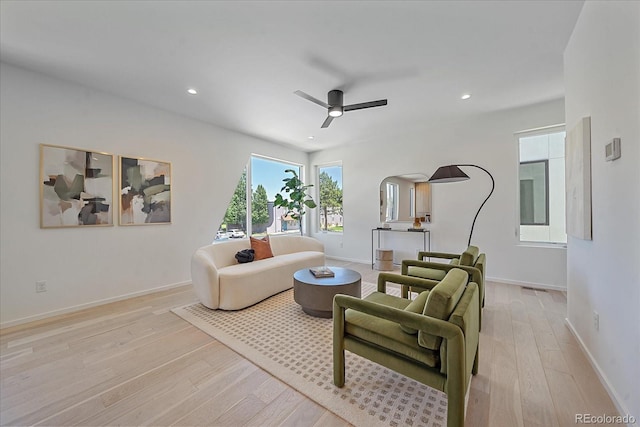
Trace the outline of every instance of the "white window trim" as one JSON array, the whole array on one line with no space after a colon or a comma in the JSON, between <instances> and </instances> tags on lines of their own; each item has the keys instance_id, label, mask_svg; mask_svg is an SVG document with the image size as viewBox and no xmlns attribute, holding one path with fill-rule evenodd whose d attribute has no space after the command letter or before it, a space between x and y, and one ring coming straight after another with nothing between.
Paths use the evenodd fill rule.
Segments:
<instances>
[{"instance_id":1,"label":"white window trim","mask_svg":"<svg viewBox=\"0 0 640 427\"><path fill-rule=\"evenodd\" d=\"M344 169L342 161L334 161L332 162L321 163L315 165L315 175L316 189L315 193L317 206L318 206L316 215L314 216L315 224L315 228L317 233L321 233L335 235L342 235L344 231L340 232L335 232L333 231L329 233L328 231L322 230L321 226L320 213L320 186L319 177L321 168L333 167L338 166L342 168L342 180L343 202L343 228L344 226Z\"/></svg>"},{"instance_id":2,"label":"white window trim","mask_svg":"<svg viewBox=\"0 0 640 427\"><path fill-rule=\"evenodd\" d=\"M515 242L516 246L546 248L563 249L567 249L567 243L561 242L541 242L522 240L520 238L520 181L519 177L520 151L519 143L522 136L534 136L566 131L566 123L562 123L535 128L519 131L514 133L514 137L517 148L515 151L515 169L516 173L515 188L516 199L515 206Z\"/></svg>"},{"instance_id":3,"label":"white window trim","mask_svg":"<svg viewBox=\"0 0 640 427\"><path fill-rule=\"evenodd\" d=\"M255 153L251 153L247 166L247 219L246 217L247 228L246 233L248 237L253 234L251 218L252 206L251 188L252 180L252 172L251 161L253 157L275 162L283 163L300 168L299 178L305 183L306 181L304 164ZM301 223L302 233L304 235L307 229L306 225L307 221L303 220Z\"/></svg>"}]
</instances>

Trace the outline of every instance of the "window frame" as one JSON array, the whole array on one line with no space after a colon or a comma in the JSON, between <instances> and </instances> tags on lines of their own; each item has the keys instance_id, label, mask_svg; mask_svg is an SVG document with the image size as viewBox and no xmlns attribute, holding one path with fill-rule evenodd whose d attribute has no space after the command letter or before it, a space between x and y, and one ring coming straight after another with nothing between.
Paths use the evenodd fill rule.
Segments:
<instances>
[{"instance_id":1,"label":"window frame","mask_svg":"<svg viewBox=\"0 0 640 427\"><path fill-rule=\"evenodd\" d=\"M549 209L549 159L544 159L542 160L537 160L520 162L518 166L533 164L543 163L545 167L545 222L538 222L524 223L522 222L521 203L521 187L519 193L519 202L520 207L519 224L521 227L522 225L529 226L550 226ZM519 169L518 180L520 184L523 180L520 177L520 167Z\"/></svg>"},{"instance_id":2,"label":"window frame","mask_svg":"<svg viewBox=\"0 0 640 427\"><path fill-rule=\"evenodd\" d=\"M344 169L342 161L335 161L333 162L328 162L315 165L315 171L316 189L315 194L317 206L317 212L315 216L317 227L317 233L330 233L333 235L339 235L344 233ZM320 180L321 168L330 168L333 167L341 167L341 179L342 183L341 189L343 193L342 218L342 223L343 231L331 231L322 229L321 214Z\"/></svg>"},{"instance_id":3,"label":"window frame","mask_svg":"<svg viewBox=\"0 0 640 427\"><path fill-rule=\"evenodd\" d=\"M305 183L305 164L263 155L251 153L247 162L245 165L246 173L246 219L246 228L244 231L247 238L253 235L252 210L252 197L253 193L252 186L252 182L254 173L252 165L252 159L257 158L263 160L285 164L293 169L295 168L299 170L298 177ZM305 215L302 220L300 225L303 235L307 229ZM271 234L288 234L287 232L279 231ZM224 216L220 224L221 225L224 221ZM283 175L283 178L288 176L290 175ZM227 204L227 210L229 205L230 201ZM261 184L256 182L256 189L258 184ZM278 193L280 190L278 187Z\"/></svg>"},{"instance_id":4,"label":"window frame","mask_svg":"<svg viewBox=\"0 0 640 427\"><path fill-rule=\"evenodd\" d=\"M520 174L519 170L521 161L520 160L521 153L520 142L521 138L565 132L566 139L566 127L565 122L551 125L519 131L514 133L514 140L516 145L515 156L515 168L516 178L514 183L516 203L515 208L515 244L521 246L557 248L567 248L567 242L557 241L549 241L523 240L521 237L520 229L523 224L520 223ZM564 220L566 224L566 209L565 211ZM549 212L547 216L550 221ZM547 191L547 198L550 192Z\"/></svg>"},{"instance_id":5,"label":"window frame","mask_svg":"<svg viewBox=\"0 0 640 427\"><path fill-rule=\"evenodd\" d=\"M386 205L385 220L389 222L394 221L398 221L399 207L399 196L398 198L399 190L399 184L391 182L386 182ZM391 218L389 215L390 205L391 207ZM390 195L392 195L391 199L393 203L389 203L390 199ZM391 188L394 191L390 191Z\"/></svg>"}]
</instances>

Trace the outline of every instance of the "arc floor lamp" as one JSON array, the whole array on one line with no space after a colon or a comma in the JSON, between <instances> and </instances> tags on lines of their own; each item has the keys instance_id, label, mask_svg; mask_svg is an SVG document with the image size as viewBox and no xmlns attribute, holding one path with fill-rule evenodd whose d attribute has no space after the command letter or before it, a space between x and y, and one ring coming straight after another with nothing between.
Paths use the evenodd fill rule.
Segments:
<instances>
[{"instance_id":1,"label":"arc floor lamp","mask_svg":"<svg viewBox=\"0 0 640 427\"><path fill-rule=\"evenodd\" d=\"M488 174L491 180L492 184L491 190L485 200L483 201L474 217L468 241L468 247L471 243L471 240L476 220L481 210L493 193L495 186L495 181L491 173L484 168L480 166L472 164L458 164L439 167L429 180L430 183L441 183L465 181L471 178L459 168L462 167L474 167L479 169Z\"/></svg>"}]
</instances>

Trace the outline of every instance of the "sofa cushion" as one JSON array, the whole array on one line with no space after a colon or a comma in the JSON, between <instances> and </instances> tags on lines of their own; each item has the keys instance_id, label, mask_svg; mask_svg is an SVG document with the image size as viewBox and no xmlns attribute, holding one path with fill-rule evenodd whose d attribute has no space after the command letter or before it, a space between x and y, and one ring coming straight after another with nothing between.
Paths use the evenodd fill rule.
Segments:
<instances>
[{"instance_id":1,"label":"sofa cushion","mask_svg":"<svg viewBox=\"0 0 640 427\"><path fill-rule=\"evenodd\" d=\"M218 270L219 282L219 304L218 309L233 310L241 309L256 303L277 293L293 287L293 274L298 270L324 264L325 260L324 252L304 251L274 257L243 264L236 264Z\"/></svg>"},{"instance_id":2,"label":"sofa cushion","mask_svg":"<svg viewBox=\"0 0 640 427\"><path fill-rule=\"evenodd\" d=\"M398 323L353 310L347 309L345 313L345 333L406 356L411 359L419 361L430 367L436 367L439 363L439 352L419 346L415 336L404 333ZM365 300L400 309L405 309L410 300L404 299L378 292L375 292L365 298Z\"/></svg>"},{"instance_id":3,"label":"sofa cushion","mask_svg":"<svg viewBox=\"0 0 640 427\"><path fill-rule=\"evenodd\" d=\"M463 266L474 266L477 259L479 255L479 248L475 246L469 246L466 251L461 254L459 264Z\"/></svg>"},{"instance_id":4,"label":"sofa cushion","mask_svg":"<svg viewBox=\"0 0 640 427\"><path fill-rule=\"evenodd\" d=\"M468 278L468 274L464 271L459 269L452 269L447 273L446 277L429 292L423 313L424 315L443 320L448 320L465 289ZM432 350L439 350L442 338L419 330L418 337L418 343L423 346Z\"/></svg>"},{"instance_id":5,"label":"sofa cushion","mask_svg":"<svg viewBox=\"0 0 640 427\"><path fill-rule=\"evenodd\" d=\"M406 308L403 309L406 311L410 311L410 312L422 314L424 310L424 306L425 306L429 291L424 291L419 294ZM416 335L418 332L418 330L400 324L401 329L406 333Z\"/></svg>"},{"instance_id":6,"label":"sofa cushion","mask_svg":"<svg viewBox=\"0 0 640 427\"><path fill-rule=\"evenodd\" d=\"M269 240L269 236L268 235L261 239L250 237L250 241L251 247L255 251L255 255L254 260L260 260L268 258L272 258L274 256L272 252Z\"/></svg>"},{"instance_id":7,"label":"sofa cushion","mask_svg":"<svg viewBox=\"0 0 640 427\"><path fill-rule=\"evenodd\" d=\"M413 266L409 266L407 274L410 276L418 277L432 280L441 281L446 275L446 271L437 269Z\"/></svg>"}]
</instances>

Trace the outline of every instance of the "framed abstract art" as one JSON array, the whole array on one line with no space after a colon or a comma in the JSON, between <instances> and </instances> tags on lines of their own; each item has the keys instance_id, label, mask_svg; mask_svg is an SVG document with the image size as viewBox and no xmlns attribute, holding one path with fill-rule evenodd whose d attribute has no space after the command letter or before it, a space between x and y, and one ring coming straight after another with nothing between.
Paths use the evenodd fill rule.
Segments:
<instances>
[{"instance_id":1,"label":"framed abstract art","mask_svg":"<svg viewBox=\"0 0 640 427\"><path fill-rule=\"evenodd\" d=\"M113 226L113 212L114 188L113 184L114 158L111 154L75 148L40 144L40 228L80 227L78 226Z\"/></svg>"},{"instance_id":2,"label":"framed abstract art","mask_svg":"<svg viewBox=\"0 0 640 427\"><path fill-rule=\"evenodd\" d=\"M120 156L120 210L119 221L120 225L171 224L171 163L149 159Z\"/></svg>"}]
</instances>

